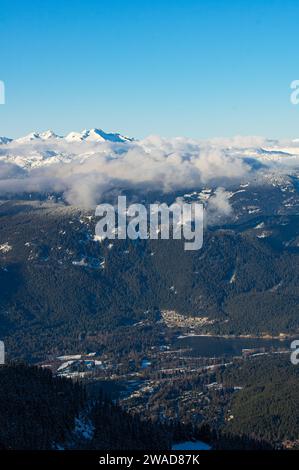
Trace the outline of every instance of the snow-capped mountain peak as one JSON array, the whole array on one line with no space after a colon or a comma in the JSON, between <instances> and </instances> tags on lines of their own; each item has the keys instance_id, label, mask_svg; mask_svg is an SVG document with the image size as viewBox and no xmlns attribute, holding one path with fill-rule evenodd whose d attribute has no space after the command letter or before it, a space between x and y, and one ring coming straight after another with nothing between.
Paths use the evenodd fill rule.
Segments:
<instances>
[{"instance_id":1,"label":"snow-capped mountain peak","mask_svg":"<svg viewBox=\"0 0 299 470\"><path fill-rule=\"evenodd\" d=\"M17 139L15 139L15 142L21 143L30 142L39 139L39 134L35 132L32 132L27 135L23 137L21 137Z\"/></svg>"},{"instance_id":2,"label":"snow-capped mountain peak","mask_svg":"<svg viewBox=\"0 0 299 470\"><path fill-rule=\"evenodd\" d=\"M39 135L42 140L55 139L60 139L61 137L57 135L54 131L50 130L48 130L46 131L39 134Z\"/></svg>"},{"instance_id":3,"label":"snow-capped mountain peak","mask_svg":"<svg viewBox=\"0 0 299 470\"><path fill-rule=\"evenodd\" d=\"M14 140L4 137L0 137L0 164L5 163L13 164L27 170L36 169L42 167L48 167L57 163L64 163L75 162L77 160L83 161L101 150L101 145L106 143L113 147L115 143L118 144L125 144L134 140L115 133L107 133L100 129L95 128L88 130L86 129L81 132L72 132L63 138L59 136L51 130L40 132L35 131L23 137L18 138ZM104 145L103 150L107 147Z\"/></svg>"},{"instance_id":4,"label":"snow-capped mountain peak","mask_svg":"<svg viewBox=\"0 0 299 470\"><path fill-rule=\"evenodd\" d=\"M40 133L34 131L23 137L14 140L14 142L21 143L25 143L34 141L39 140L43 140L56 139L60 138L59 136L55 134L52 130L48 130Z\"/></svg>"},{"instance_id":5,"label":"snow-capped mountain peak","mask_svg":"<svg viewBox=\"0 0 299 470\"><path fill-rule=\"evenodd\" d=\"M13 140L7 137L1 136L0 136L0 144L7 144L11 142Z\"/></svg>"},{"instance_id":6,"label":"snow-capped mountain peak","mask_svg":"<svg viewBox=\"0 0 299 470\"><path fill-rule=\"evenodd\" d=\"M100 129L94 128L89 130L86 129L81 132L72 132L68 134L65 138L66 141L71 142L80 142L84 141L91 142L103 142L107 141L114 142L121 142L132 141L132 139L121 135L117 133L107 133Z\"/></svg>"},{"instance_id":7,"label":"snow-capped mountain peak","mask_svg":"<svg viewBox=\"0 0 299 470\"><path fill-rule=\"evenodd\" d=\"M130 142L134 140L128 137L122 135L118 133L108 133L102 130L103 129L94 128L92 129L85 129L81 132L71 132L64 137L61 137L51 130L40 132L34 131L22 137L15 139L10 139L6 137L0 137L0 143L5 145L11 143L24 144L37 142L41 141L45 141L64 140L69 143L84 142L116 142L114 143Z\"/></svg>"}]
</instances>

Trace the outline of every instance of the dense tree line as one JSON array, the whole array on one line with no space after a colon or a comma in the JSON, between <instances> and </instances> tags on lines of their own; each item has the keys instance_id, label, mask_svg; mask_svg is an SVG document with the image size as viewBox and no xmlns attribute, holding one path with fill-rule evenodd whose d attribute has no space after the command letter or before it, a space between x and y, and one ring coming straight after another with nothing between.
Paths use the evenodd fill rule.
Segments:
<instances>
[{"instance_id":1,"label":"dense tree line","mask_svg":"<svg viewBox=\"0 0 299 470\"><path fill-rule=\"evenodd\" d=\"M141 421L138 416L131 416L112 403L102 393L98 394L97 400L88 400L83 386L70 380L52 376L50 370L19 364L11 364L0 368L0 448L5 449L52 449L58 446L66 448L78 448L103 449L169 449L171 441L171 435L169 430L160 428L150 422ZM93 437L89 440L74 440L73 434L75 426L75 421L83 412L91 422L94 429Z\"/></svg>"},{"instance_id":2,"label":"dense tree line","mask_svg":"<svg viewBox=\"0 0 299 470\"><path fill-rule=\"evenodd\" d=\"M74 425L74 418L79 412L84 402L84 390L77 384L61 378L54 378L49 370L16 364L7 366L0 366L0 442L3 448L8 449L50 449L55 441L63 441Z\"/></svg>"},{"instance_id":3,"label":"dense tree line","mask_svg":"<svg viewBox=\"0 0 299 470\"><path fill-rule=\"evenodd\" d=\"M298 413L299 403L299 372L298 367L294 366L284 354L265 358L253 358L243 363L236 364L226 369L219 378L228 386L239 386L244 388L235 393L232 401L229 405L229 414L234 417L226 423L224 429L228 432L238 435L243 433L256 438L261 438L278 444L286 440L295 441L299 439L299 417Z\"/></svg>"}]
</instances>

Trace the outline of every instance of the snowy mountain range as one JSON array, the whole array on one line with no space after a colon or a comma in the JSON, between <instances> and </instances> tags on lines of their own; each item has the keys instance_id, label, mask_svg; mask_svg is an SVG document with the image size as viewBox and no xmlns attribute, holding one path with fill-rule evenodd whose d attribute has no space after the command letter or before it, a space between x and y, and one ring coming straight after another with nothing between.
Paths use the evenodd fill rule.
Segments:
<instances>
[{"instance_id":1,"label":"snowy mountain range","mask_svg":"<svg viewBox=\"0 0 299 470\"><path fill-rule=\"evenodd\" d=\"M12 140L12 139L5 137L1 137L0 135L0 144L7 144L13 141Z\"/></svg>"},{"instance_id":2,"label":"snowy mountain range","mask_svg":"<svg viewBox=\"0 0 299 470\"><path fill-rule=\"evenodd\" d=\"M16 139L12 139L4 136L0 138L0 165L5 163L29 170L51 165L58 163L67 163L76 161L76 158L85 159L99 152L105 151L105 146L110 146L113 152L113 145L117 145L133 143L134 139L122 135L118 133L108 133L100 129L95 128L88 130L86 129L81 132L71 132L65 136L60 136L51 130L40 132L34 131L25 136Z\"/></svg>"},{"instance_id":3,"label":"snowy mountain range","mask_svg":"<svg viewBox=\"0 0 299 470\"><path fill-rule=\"evenodd\" d=\"M136 140L117 133L110 133L95 128L78 132L71 132L63 137L50 130L43 132L33 132L23 137L12 139L0 136L0 196L34 192L63 193L65 198L75 204L90 205L108 190L138 189L142 191L157 191L166 193L211 187L229 188L252 181L261 183L276 182L278 177L285 183L291 175L299 179L299 140L273 140L257 137L236 137L228 139L213 139L206 141L180 137L168 139L157 136L150 136L141 140Z\"/></svg>"},{"instance_id":4,"label":"snowy mountain range","mask_svg":"<svg viewBox=\"0 0 299 470\"><path fill-rule=\"evenodd\" d=\"M81 132L71 132L63 137L59 136L53 130L49 130L42 132L38 132L34 131L25 136L16 139L12 139L7 137L0 137L0 144L19 143L26 143L40 141L63 140L70 142L81 142L85 141L90 142L103 142L107 141L112 142L123 142L132 141L133 139L122 135L118 133L107 133L100 129L94 128L89 130L86 129Z\"/></svg>"},{"instance_id":5,"label":"snowy mountain range","mask_svg":"<svg viewBox=\"0 0 299 470\"><path fill-rule=\"evenodd\" d=\"M166 140L157 136L151 136L143 140L138 140L116 133L110 133L97 128L77 132L73 131L64 136L60 136L51 130L40 132L34 131L20 138L12 139L5 136L0 137L0 164L5 162L28 170L57 163L67 163L85 160L95 155L106 155L110 152L114 158L121 159L122 155L135 149L139 154L145 155L147 160L150 155L156 166L161 163L164 157L168 164L173 161L173 156L177 155L181 163L187 162L191 163L198 159L203 160L207 152L206 160L210 160L212 153L224 155L229 159L235 159L244 162L257 159L261 163L287 163L292 165L299 157L299 140L287 141L281 141L252 137L225 139L213 139L209 141L202 141L180 137ZM125 146L121 152L116 146L124 144ZM221 165L220 161L216 157L217 163Z\"/></svg>"}]
</instances>

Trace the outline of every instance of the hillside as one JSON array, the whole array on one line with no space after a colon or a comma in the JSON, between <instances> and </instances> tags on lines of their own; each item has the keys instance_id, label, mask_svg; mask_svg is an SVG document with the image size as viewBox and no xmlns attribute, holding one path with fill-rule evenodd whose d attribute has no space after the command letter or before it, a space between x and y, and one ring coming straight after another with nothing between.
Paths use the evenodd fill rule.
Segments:
<instances>
[{"instance_id":1,"label":"hillside","mask_svg":"<svg viewBox=\"0 0 299 470\"><path fill-rule=\"evenodd\" d=\"M228 227L213 227L206 231L203 249L195 252L185 252L181 241L162 240L97 242L93 239L96 220L90 213L68 206L51 202L7 201L0 206L0 275L1 285L0 315L1 319L0 336L6 343L6 348L10 357L24 357L28 359L44 359L46 354L59 353L90 347L115 348L125 354L128 348L139 350L149 344L159 344L161 309L175 310L182 315L208 318L210 323L201 330L222 334L263 334L296 333L299 327L299 318L297 313L299 276L298 249L294 241L299 235L299 223L295 215L258 218ZM133 334L132 325L141 321L150 322L144 330L143 343ZM272 232L268 238L257 238L260 230ZM264 229L255 228L263 223Z\"/></svg>"},{"instance_id":2,"label":"hillside","mask_svg":"<svg viewBox=\"0 0 299 470\"><path fill-rule=\"evenodd\" d=\"M97 401L90 402L86 397L84 388L79 384L63 378L53 377L50 371L44 369L14 364L0 367L0 448L5 449L33 450L50 449L96 449L100 450L141 449L169 449L169 441L166 433L150 423L141 422L139 418L130 416L99 394Z\"/></svg>"},{"instance_id":3,"label":"hillside","mask_svg":"<svg viewBox=\"0 0 299 470\"><path fill-rule=\"evenodd\" d=\"M283 442L298 446L299 438L298 426L299 422L298 412L299 400L298 388L299 384L299 369L291 364L288 357L281 357L277 356L270 358L258 357L231 367L224 372L222 379L225 386L237 386L243 388L234 395L226 413L231 417L224 426L225 431L237 435L244 433L255 438L264 439L273 442Z\"/></svg>"}]
</instances>

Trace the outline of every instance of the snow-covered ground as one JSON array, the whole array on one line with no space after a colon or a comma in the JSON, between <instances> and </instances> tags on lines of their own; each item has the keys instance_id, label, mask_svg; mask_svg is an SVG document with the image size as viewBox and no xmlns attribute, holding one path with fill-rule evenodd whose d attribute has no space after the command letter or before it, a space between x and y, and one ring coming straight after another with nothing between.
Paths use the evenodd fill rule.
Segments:
<instances>
[{"instance_id":1,"label":"snow-covered ground","mask_svg":"<svg viewBox=\"0 0 299 470\"><path fill-rule=\"evenodd\" d=\"M1 245L0 246L0 252L5 254L12 250L12 246L8 244L10 243L7 242Z\"/></svg>"},{"instance_id":2,"label":"snow-covered ground","mask_svg":"<svg viewBox=\"0 0 299 470\"><path fill-rule=\"evenodd\" d=\"M75 426L74 433L79 437L83 436L82 437L87 440L91 440L93 437L95 428L93 424L90 419L86 417L84 413L81 413L79 417L75 419Z\"/></svg>"},{"instance_id":3,"label":"snow-covered ground","mask_svg":"<svg viewBox=\"0 0 299 470\"><path fill-rule=\"evenodd\" d=\"M76 354L74 355L70 355L58 356L57 359L63 361L77 360L81 359L82 355L80 354Z\"/></svg>"}]
</instances>

